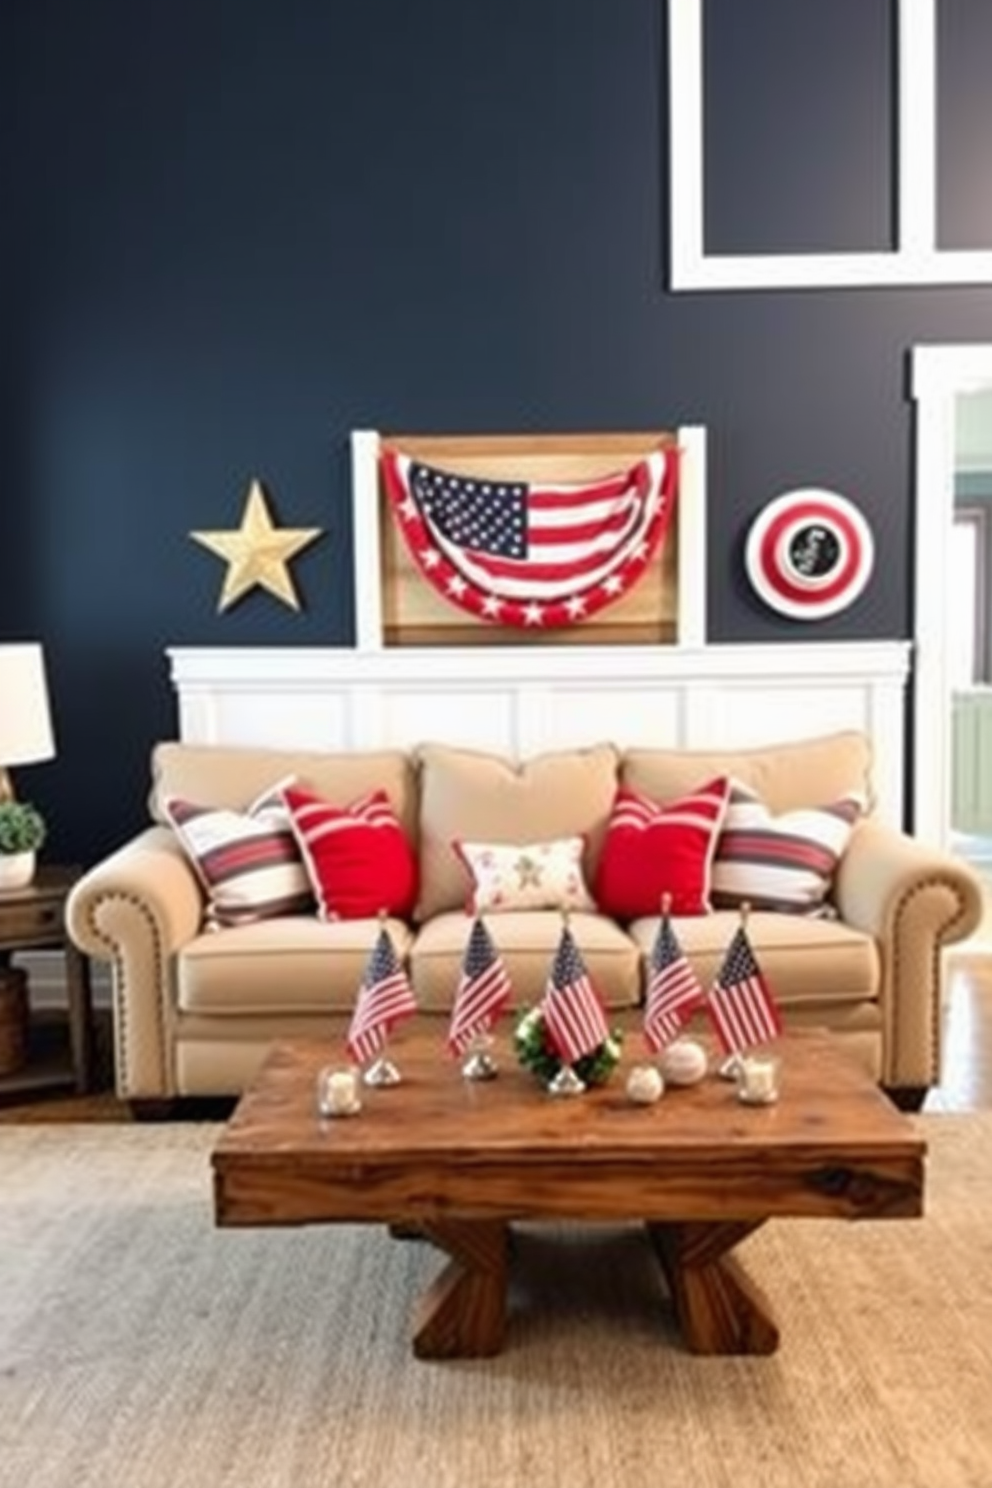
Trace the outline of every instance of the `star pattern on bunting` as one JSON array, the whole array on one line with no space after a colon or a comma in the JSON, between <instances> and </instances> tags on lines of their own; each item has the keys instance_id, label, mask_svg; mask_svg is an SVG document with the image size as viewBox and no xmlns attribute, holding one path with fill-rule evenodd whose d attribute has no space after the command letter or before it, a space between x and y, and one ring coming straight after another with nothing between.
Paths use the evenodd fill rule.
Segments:
<instances>
[{"instance_id":1,"label":"star pattern on bunting","mask_svg":"<svg viewBox=\"0 0 992 1488\"><path fill-rule=\"evenodd\" d=\"M322 529L280 529L274 524L261 483L253 479L247 496L240 527L236 529L191 531L189 537L226 561L228 567L217 608L221 613L234 604L253 588L259 586L296 611L300 604L288 566L289 562L322 534Z\"/></svg>"}]
</instances>

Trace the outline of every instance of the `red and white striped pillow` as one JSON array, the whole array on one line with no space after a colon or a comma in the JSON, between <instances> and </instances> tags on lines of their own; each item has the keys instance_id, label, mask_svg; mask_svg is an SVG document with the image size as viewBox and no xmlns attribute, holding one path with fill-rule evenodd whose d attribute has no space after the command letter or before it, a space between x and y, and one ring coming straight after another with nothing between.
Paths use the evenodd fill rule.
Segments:
<instances>
[{"instance_id":1,"label":"red and white striped pillow","mask_svg":"<svg viewBox=\"0 0 992 1488\"><path fill-rule=\"evenodd\" d=\"M383 912L403 918L410 917L417 896L418 880L416 857L384 790L376 791L341 809L310 792L291 785L284 789L283 796L318 906L319 917L325 920L368 918Z\"/></svg>"},{"instance_id":2,"label":"red and white striped pillow","mask_svg":"<svg viewBox=\"0 0 992 1488\"><path fill-rule=\"evenodd\" d=\"M280 791L287 782L280 782L254 801L245 812L200 805L175 796L164 802L165 813L207 895L206 922L210 928L230 927L285 915L315 913L314 897Z\"/></svg>"},{"instance_id":3,"label":"red and white striped pillow","mask_svg":"<svg viewBox=\"0 0 992 1488\"><path fill-rule=\"evenodd\" d=\"M717 776L682 799L662 804L622 786L616 794L593 890L601 911L622 920L659 914L663 894L670 896L670 912L675 915L702 915L710 910L710 879L716 845L729 797L730 779Z\"/></svg>"},{"instance_id":4,"label":"red and white striped pillow","mask_svg":"<svg viewBox=\"0 0 992 1488\"><path fill-rule=\"evenodd\" d=\"M747 903L753 908L804 914L821 914L828 912L826 903L837 867L858 818L866 811L866 797L855 792L827 805L797 809L775 816L750 789L734 781L713 867L713 903L718 908L735 908Z\"/></svg>"}]
</instances>

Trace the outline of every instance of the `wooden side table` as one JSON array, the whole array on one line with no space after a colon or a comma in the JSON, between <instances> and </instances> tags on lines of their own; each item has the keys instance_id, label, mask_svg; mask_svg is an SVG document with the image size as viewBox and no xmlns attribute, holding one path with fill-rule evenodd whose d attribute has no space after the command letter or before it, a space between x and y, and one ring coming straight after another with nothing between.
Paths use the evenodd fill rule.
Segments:
<instances>
[{"instance_id":1,"label":"wooden side table","mask_svg":"<svg viewBox=\"0 0 992 1488\"><path fill-rule=\"evenodd\" d=\"M69 1043L68 1057L36 1052L29 1031L27 1064L19 1071L0 1077L0 1098L66 1086L81 1094L92 1090L94 1054L92 995L88 960L70 940L65 922L65 900L82 871L77 868L41 865L32 883L24 888L0 892L0 968L9 968L14 953L37 949L61 949L64 958L68 1003Z\"/></svg>"}]
</instances>

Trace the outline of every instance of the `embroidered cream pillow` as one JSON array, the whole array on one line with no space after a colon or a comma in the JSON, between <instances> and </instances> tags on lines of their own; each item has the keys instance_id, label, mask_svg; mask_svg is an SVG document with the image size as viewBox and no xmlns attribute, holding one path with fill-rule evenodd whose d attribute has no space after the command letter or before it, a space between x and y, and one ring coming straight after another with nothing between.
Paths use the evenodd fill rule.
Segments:
<instances>
[{"instance_id":1,"label":"embroidered cream pillow","mask_svg":"<svg viewBox=\"0 0 992 1488\"><path fill-rule=\"evenodd\" d=\"M518 845L456 841L452 844L472 880L472 891L467 908L472 913L491 913L531 909L592 910L594 905L585 883L582 867L583 837L576 836L556 841Z\"/></svg>"}]
</instances>

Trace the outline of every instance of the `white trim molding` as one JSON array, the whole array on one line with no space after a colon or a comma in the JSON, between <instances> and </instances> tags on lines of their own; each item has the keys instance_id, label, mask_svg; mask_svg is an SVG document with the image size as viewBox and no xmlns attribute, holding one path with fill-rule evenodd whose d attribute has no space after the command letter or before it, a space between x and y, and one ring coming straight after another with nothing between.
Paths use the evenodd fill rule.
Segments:
<instances>
[{"instance_id":1,"label":"white trim molding","mask_svg":"<svg viewBox=\"0 0 992 1488\"><path fill-rule=\"evenodd\" d=\"M326 750L407 748L431 739L519 759L544 751L593 745L607 738L621 747L736 749L800 740L844 729L863 730L873 743L876 809L895 825L903 824L905 699L909 647L907 641L712 645L699 647L399 648L371 650L299 648L170 648L167 652L179 705L179 737L186 742Z\"/></svg>"},{"instance_id":2,"label":"white trim molding","mask_svg":"<svg viewBox=\"0 0 992 1488\"><path fill-rule=\"evenodd\" d=\"M723 255L706 253L704 213L703 58L703 0L668 0L669 35L670 286L674 290L720 290L972 284L992 284L992 250L946 250L939 248L936 215L936 6L939 0L898 0L897 40L892 87L898 113L897 157L891 171L897 209L895 248L876 252Z\"/></svg>"},{"instance_id":3,"label":"white trim molding","mask_svg":"<svg viewBox=\"0 0 992 1488\"><path fill-rule=\"evenodd\" d=\"M950 532L953 515L957 395L992 388L992 344L917 345L911 352L911 393L916 405L915 476L916 506L915 540L913 832L936 845L947 847L950 837L951 773L951 686L948 659L948 588L950 581Z\"/></svg>"}]
</instances>

